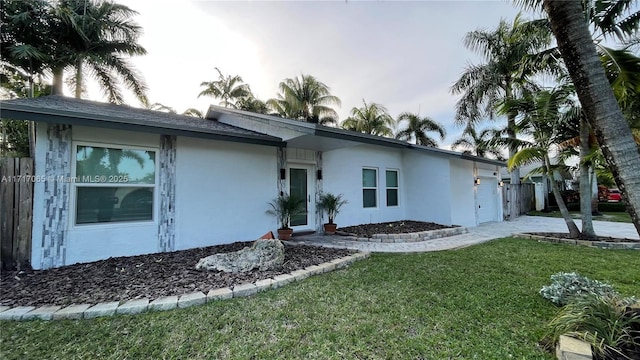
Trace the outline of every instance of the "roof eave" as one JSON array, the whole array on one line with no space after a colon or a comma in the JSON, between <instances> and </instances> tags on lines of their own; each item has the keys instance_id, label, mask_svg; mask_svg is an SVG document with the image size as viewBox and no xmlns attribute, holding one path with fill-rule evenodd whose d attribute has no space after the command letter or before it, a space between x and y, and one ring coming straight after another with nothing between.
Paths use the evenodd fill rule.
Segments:
<instances>
[{"instance_id":1,"label":"roof eave","mask_svg":"<svg viewBox=\"0 0 640 360\"><path fill-rule=\"evenodd\" d=\"M279 138L268 136L260 136L233 134L206 129L200 129L196 130L181 126L174 126L172 127L149 123L144 121L127 119L113 118L95 115L88 117L84 117L79 114L74 114L62 111L53 111L49 112L39 111L31 107L3 103L0 112L0 117L25 120L48 123L60 124L93 126L103 128L144 132L149 132L164 135L169 135L184 136L210 139L279 147L286 147L286 143Z\"/></svg>"}]
</instances>

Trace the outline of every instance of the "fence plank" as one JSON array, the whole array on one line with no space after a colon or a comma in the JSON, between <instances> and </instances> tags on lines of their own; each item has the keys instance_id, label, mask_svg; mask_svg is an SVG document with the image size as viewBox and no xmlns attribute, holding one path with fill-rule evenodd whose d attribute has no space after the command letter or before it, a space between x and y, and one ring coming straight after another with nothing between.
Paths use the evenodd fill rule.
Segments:
<instances>
[{"instance_id":1,"label":"fence plank","mask_svg":"<svg viewBox=\"0 0 640 360\"><path fill-rule=\"evenodd\" d=\"M23 181L18 183L19 187L18 218L19 220L16 233L17 233L17 254L15 259L17 263L18 267L26 268L30 264L32 224L33 207L32 203L33 193L33 181ZM20 175L26 175L30 178L33 174L33 160L30 158L20 158Z\"/></svg>"},{"instance_id":2,"label":"fence plank","mask_svg":"<svg viewBox=\"0 0 640 360\"><path fill-rule=\"evenodd\" d=\"M1 265L3 269L13 268L13 244L14 204L14 184L15 170L13 158L3 158L0 162L0 252L1 250L0 258L2 263Z\"/></svg>"},{"instance_id":3,"label":"fence plank","mask_svg":"<svg viewBox=\"0 0 640 360\"><path fill-rule=\"evenodd\" d=\"M503 202L503 212L505 220L512 220L532 210L535 204L535 184L527 183L523 184L507 184L502 188Z\"/></svg>"}]
</instances>

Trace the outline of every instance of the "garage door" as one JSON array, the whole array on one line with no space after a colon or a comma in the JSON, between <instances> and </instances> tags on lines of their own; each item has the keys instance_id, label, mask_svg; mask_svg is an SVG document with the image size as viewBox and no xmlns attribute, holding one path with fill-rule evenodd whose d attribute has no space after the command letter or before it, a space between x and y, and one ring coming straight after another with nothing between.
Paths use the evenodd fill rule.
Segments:
<instances>
[{"instance_id":1,"label":"garage door","mask_svg":"<svg viewBox=\"0 0 640 360\"><path fill-rule=\"evenodd\" d=\"M481 177L479 186L477 184L477 203L478 219L479 223L494 221L498 221L498 197L497 190L498 192L497 180L494 178L487 178Z\"/></svg>"}]
</instances>

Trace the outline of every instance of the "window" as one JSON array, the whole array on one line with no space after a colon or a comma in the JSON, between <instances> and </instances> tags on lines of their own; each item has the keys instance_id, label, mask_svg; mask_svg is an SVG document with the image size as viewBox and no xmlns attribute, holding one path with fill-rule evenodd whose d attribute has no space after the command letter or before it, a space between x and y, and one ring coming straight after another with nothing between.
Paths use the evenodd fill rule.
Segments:
<instances>
[{"instance_id":1,"label":"window","mask_svg":"<svg viewBox=\"0 0 640 360\"><path fill-rule=\"evenodd\" d=\"M398 206L398 170L386 170L386 195L387 206Z\"/></svg>"},{"instance_id":2,"label":"window","mask_svg":"<svg viewBox=\"0 0 640 360\"><path fill-rule=\"evenodd\" d=\"M377 169L364 168L362 171L363 195L363 208L375 208L377 205Z\"/></svg>"},{"instance_id":3,"label":"window","mask_svg":"<svg viewBox=\"0 0 640 360\"><path fill-rule=\"evenodd\" d=\"M88 145L76 145L75 160L75 176L73 180L73 189L75 193L75 224L89 224L138 221L153 221L154 197L156 178L156 152L152 150L140 149L92 146Z\"/></svg>"}]
</instances>

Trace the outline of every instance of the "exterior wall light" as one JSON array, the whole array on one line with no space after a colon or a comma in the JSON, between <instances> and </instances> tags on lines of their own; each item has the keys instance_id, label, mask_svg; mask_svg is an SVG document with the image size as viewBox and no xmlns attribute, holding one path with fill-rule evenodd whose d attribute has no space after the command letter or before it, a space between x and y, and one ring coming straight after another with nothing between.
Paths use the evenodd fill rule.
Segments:
<instances>
[{"instance_id":1,"label":"exterior wall light","mask_svg":"<svg viewBox=\"0 0 640 360\"><path fill-rule=\"evenodd\" d=\"M286 169L282 168L280 170L280 180L285 180L286 178Z\"/></svg>"},{"instance_id":2,"label":"exterior wall light","mask_svg":"<svg viewBox=\"0 0 640 360\"><path fill-rule=\"evenodd\" d=\"M499 184L500 187L503 187L504 186L504 182L502 181L500 181Z\"/></svg>"},{"instance_id":3,"label":"exterior wall light","mask_svg":"<svg viewBox=\"0 0 640 360\"><path fill-rule=\"evenodd\" d=\"M479 185L480 183L480 178L476 177L474 181L474 185Z\"/></svg>"}]
</instances>

